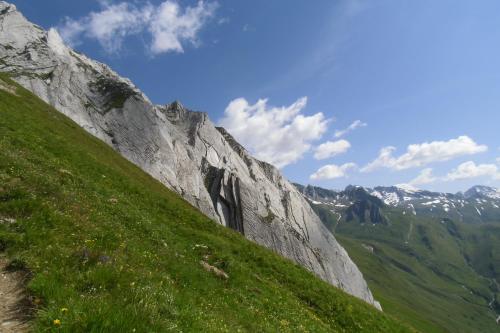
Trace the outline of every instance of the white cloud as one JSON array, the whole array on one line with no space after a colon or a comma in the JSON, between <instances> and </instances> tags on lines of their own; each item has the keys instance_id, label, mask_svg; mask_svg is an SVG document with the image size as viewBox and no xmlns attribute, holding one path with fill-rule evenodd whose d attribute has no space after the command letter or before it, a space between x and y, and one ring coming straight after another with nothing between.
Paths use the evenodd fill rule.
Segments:
<instances>
[{"instance_id":1,"label":"white cloud","mask_svg":"<svg viewBox=\"0 0 500 333\"><path fill-rule=\"evenodd\" d=\"M496 164L480 164L476 165L473 161L469 161L459 165L457 168L452 170L445 178L446 181L451 181L467 179L481 177L485 176L493 178L495 180L500 180L500 171Z\"/></svg>"},{"instance_id":2,"label":"white cloud","mask_svg":"<svg viewBox=\"0 0 500 333\"><path fill-rule=\"evenodd\" d=\"M187 7L183 14L180 7L176 2L170 1L165 1L160 5L155 14L149 28L153 36L153 42L151 48L152 52L156 54L172 51L179 52L183 52L182 41L189 42L195 44L197 43L197 34L206 22L208 18L212 17L217 6L216 3L206 3L200 0L196 7Z\"/></svg>"},{"instance_id":3,"label":"white cloud","mask_svg":"<svg viewBox=\"0 0 500 333\"><path fill-rule=\"evenodd\" d=\"M500 157L496 159L496 163L499 165L500 165Z\"/></svg>"},{"instance_id":4,"label":"white cloud","mask_svg":"<svg viewBox=\"0 0 500 333\"><path fill-rule=\"evenodd\" d=\"M146 31L151 34L151 43L148 47L153 54L169 52L183 52L183 43L197 44L197 34L209 18L213 16L217 6L216 2L208 3L200 0L195 7L187 7L183 10L177 2L170 0L166 0L158 6L154 6L147 2L142 8L126 2L115 4L101 0L102 10L98 12L93 12L77 21L67 17L58 29L64 40L72 46L78 45L83 37L97 40L107 52L114 53L120 50L126 37L141 34Z\"/></svg>"},{"instance_id":5,"label":"white cloud","mask_svg":"<svg viewBox=\"0 0 500 333\"><path fill-rule=\"evenodd\" d=\"M450 160L462 156L475 154L487 151L488 147L484 145L479 145L467 136L462 136L448 141L435 141L409 145L406 153L398 157L394 157L393 152L397 149L394 147L385 147L381 149L379 157L360 170L363 172L369 172L381 167L397 170L402 170L415 167L420 167L435 162L440 162Z\"/></svg>"},{"instance_id":6,"label":"white cloud","mask_svg":"<svg viewBox=\"0 0 500 333\"><path fill-rule=\"evenodd\" d=\"M500 180L500 167L494 164L477 164L472 161L468 161L461 164L456 168L452 170L445 176L439 176L441 177L434 176L431 168L423 169L418 176L406 184L414 186L433 183L439 181L449 182L453 181L483 177L490 177L494 180Z\"/></svg>"},{"instance_id":7,"label":"white cloud","mask_svg":"<svg viewBox=\"0 0 500 333\"><path fill-rule=\"evenodd\" d=\"M85 31L86 28L84 24L78 21L73 20L67 16L64 20L64 23L57 28L55 28L59 34L66 43L72 47L78 46L81 43L80 38L81 34Z\"/></svg>"},{"instance_id":8,"label":"white cloud","mask_svg":"<svg viewBox=\"0 0 500 333\"><path fill-rule=\"evenodd\" d=\"M92 12L88 15L78 20L74 20L70 18L66 18L64 24L58 29L63 39L71 45L76 45L80 43L82 35L88 38L96 39L104 49L111 53L116 52L121 48L123 41L127 36L139 33L143 30L148 21L152 19L153 8L149 3L142 8L137 8L127 3L112 4L105 2L101 2L103 7L101 11L97 12Z\"/></svg>"},{"instance_id":9,"label":"white cloud","mask_svg":"<svg viewBox=\"0 0 500 333\"><path fill-rule=\"evenodd\" d=\"M342 130L336 130L334 136L337 138L339 138L356 129L361 127L365 127L368 125L359 120L356 120L350 125L346 128Z\"/></svg>"},{"instance_id":10,"label":"white cloud","mask_svg":"<svg viewBox=\"0 0 500 333\"><path fill-rule=\"evenodd\" d=\"M243 98L234 99L227 107L223 118L219 123L229 131L242 145L246 147L258 158L281 168L298 160L310 149L312 142L320 139L326 130L328 122L322 113L317 113L311 116L305 116L299 113L306 107L308 98L304 97L287 107L271 107L267 105L267 99L261 99L252 106Z\"/></svg>"},{"instance_id":11,"label":"white cloud","mask_svg":"<svg viewBox=\"0 0 500 333\"><path fill-rule=\"evenodd\" d=\"M429 184L434 182L438 180L438 178L434 176L433 175L432 171L434 171L430 168L426 168L421 171L419 175L408 183L408 184L412 186L416 186L425 184Z\"/></svg>"},{"instance_id":12,"label":"white cloud","mask_svg":"<svg viewBox=\"0 0 500 333\"><path fill-rule=\"evenodd\" d=\"M339 140L337 141L328 141L316 147L315 151L314 158L318 160L326 159L345 152L352 146L348 141L344 140Z\"/></svg>"},{"instance_id":13,"label":"white cloud","mask_svg":"<svg viewBox=\"0 0 500 333\"><path fill-rule=\"evenodd\" d=\"M340 166L334 164L326 165L322 167L309 177L310 179L315 180L332 179L346 177L349 170L356 169L357 165L353 163L347 163Z\"/></svg>"}]
</instances>

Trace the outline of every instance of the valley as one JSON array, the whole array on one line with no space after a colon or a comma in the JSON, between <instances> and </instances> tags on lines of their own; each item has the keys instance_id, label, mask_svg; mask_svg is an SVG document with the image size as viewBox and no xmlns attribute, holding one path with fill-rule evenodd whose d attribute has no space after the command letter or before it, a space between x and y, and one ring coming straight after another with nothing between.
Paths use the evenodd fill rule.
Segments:
<instances>
[{"instance_id":1,"label":"valley","mask_svg":"<svg viewBox=\"0 0 500 333\"><path fill-rule=\"evenodd\" d=\"M500 220L495 220L498 213L495 207L499 202L496 189L484 187L475 187L465 193L457 195L410 190L398 187L369 189L352 186L343 191L331 191L310 186L305 187L297 185L326 224L360 267L370 287L386 312L412 324L423 332L495 332L498 328L496 320L500 311L499 291L496 281L498 277L498 242L500 234ZM478 208L483 214L479 214L474 207Z\"/></svg>"}]
</instances>

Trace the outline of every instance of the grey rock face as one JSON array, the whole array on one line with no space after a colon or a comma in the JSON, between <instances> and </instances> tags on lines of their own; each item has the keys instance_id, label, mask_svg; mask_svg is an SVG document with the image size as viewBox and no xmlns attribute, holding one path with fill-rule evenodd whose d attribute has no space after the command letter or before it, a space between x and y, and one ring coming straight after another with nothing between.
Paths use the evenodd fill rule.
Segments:
<instances>
[{"instance_id":1,"label":"grey rock face","mask_svg":"<svg viewBox=\"0 0 500 333\"><path fill-rule=\"evenodd\" d=\"M55 30L46 31L27 21L13 5L0 1L0 71L9 72L15 80L79 124L90 133L104 141L126 158L179 194L209 217L243 234L249 239L269 248L302 265L323 279L379 308L359 270L333 236L322 224L302 195L273 166L255 159L222 128L216 128L205 113L189 111L177 102L163 106L154 105L127 79L122 78L105 65L92 60L66 47Z\"/></svg>"}]
</instances>

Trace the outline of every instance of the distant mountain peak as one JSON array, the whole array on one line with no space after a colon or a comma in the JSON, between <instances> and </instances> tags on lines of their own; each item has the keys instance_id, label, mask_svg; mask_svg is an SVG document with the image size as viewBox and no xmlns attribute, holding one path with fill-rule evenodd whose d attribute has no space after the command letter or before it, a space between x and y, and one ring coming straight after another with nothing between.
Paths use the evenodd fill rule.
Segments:
<instances>
[{"instance_id":1,"label":"distant mountain peak","mask_svg":"<svg viewBox=\"0 0 500 333\"><path fill-rule=\"evenodd\" d=\"M500 190L496 188L488 186L482 185L475 185L465 192L464 195L465 198L480 198L499 199L500 201Z\"/></svg>"},{"instance_id":2,"label":"distant mountain peak","mask_svg":"<svg viewBox=\"0 0 500 333\"><path fill-rule=\"evenodd\" d=\"M395 187L396 187L410 193L413 193L419 191L421 190L417 188L416 187L409 184L396 184Z\"/></svg>"}]
</instances>

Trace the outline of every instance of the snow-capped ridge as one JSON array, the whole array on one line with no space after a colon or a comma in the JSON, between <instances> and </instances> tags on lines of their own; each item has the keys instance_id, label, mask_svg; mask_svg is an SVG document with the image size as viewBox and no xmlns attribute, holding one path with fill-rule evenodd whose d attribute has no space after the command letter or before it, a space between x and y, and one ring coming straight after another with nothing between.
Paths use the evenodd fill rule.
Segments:
<instances>
[{"instance_id":1,"label":"snow-capped ridge","mask_svg":"<svg viewBox=\"0 0 500 333\"><path fill-rule=\"evenodd\" d=\"M413 215L435 217L448 218L471 223L494 222L500 220L500 191L496 188L485 186L475 186L465 192L452 193L434 192L426 190L409 188L397 185L393 186L380 186L373 188L366 188L359 186L350 185L343 191L332 191L323 189L319 187L314 187L314 193L329 193L329 196L314 200L313 204L319 202L323 205L329 205L336 214L341 214L342 205L349 207L355 203L357 199L351 192L354 189L362 189L371 196L380 200L389 208L401 209L404 216L408 211ZM310 199L311 191L301 191Z\"/></svg>"},{"instance_id":2,"label":"snow-capped ridge","mask_svg":"<svg viewBox=\"0 0 500 333\"><path fill-rule=\"evenodd\" d=\"M464 193L464 197L469 198L487 198L491 199L500 200L500 190L496 188L487 186L477 185L472 187Z\"/></svg>"},{"instance_id":3,"label":"snow-capped ridge","mask_svg":"<svg viewBox=\"0 0 500 333\"><path fill-rule=\"evenodd\" d=\"M397 184L394 186L409 193L414 193L420 191L419 189L414 186L409 184L404 184L405 183L401 184Z\"/></svg>"}]
</instances>

